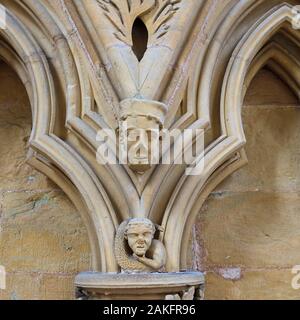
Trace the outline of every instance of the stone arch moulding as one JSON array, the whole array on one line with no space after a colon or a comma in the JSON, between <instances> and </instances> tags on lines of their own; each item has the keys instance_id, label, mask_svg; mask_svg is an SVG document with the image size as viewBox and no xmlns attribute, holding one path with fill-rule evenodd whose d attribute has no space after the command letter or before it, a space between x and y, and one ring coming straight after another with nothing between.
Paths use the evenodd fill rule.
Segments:
<instances>
[{"instance_id":1,"label":"stone arch moulding","mask_svg":"<svg viewBox=\"0 0 300 320\"><path fill-rule=\"evenodd\" d=\"M146 283L136 283L153 298L153 283L161 289L173 274L186 268L186 258L190 231L201 206L216 185L247 162L244 146L245 140L241 118L242 100L248 84L259 69L267 63L295 92L299 92L299 61L293 51L272 38L280 28L299 49L299 35L291 29L292 5L278 0L223 1L173 0L143 0L143 6L136 6L142 1L104 0L75 1L65 0L42 1L29 0L15 1L1 0L7 9L7 28L0 31L3 41L1 55L17 72L25 85L32 105L33 127L30 141L29 162L56 182L74 202L80 212L87 227L93 256L93 270L105 273L120 271L114 252L115 233L133 218L133 224L143 223L150 229L159 261L147 261L147 267L156 271L164 265L166 272L158 277L150 275ZM138 172L126 165L99 165L96 160L97 132L102 128L117 130L123 120L131 116L154 121L161 128L202 128L208 141L204 151L204 169L200 175L190 176L185 175L185 166L159 164ZM128 35L136 18L140 18L148 29L150 42L140 61L134 55ZM88 289L94 294L104 283L120 285L122 273L111 278L102 274L96 279L84 274L77 282L78 287ZM194 295L193 288L198 290L203 281L200 274L182 273L175 282L189 297ZM140 263L132 263L123 246L117 251L123 255L121 260L140 267ZM168 22L167 29L154 28L154 18ZM185 112L175 119L181 101L186 103ZM109 10L117 10L112 22ZM194 164L203 159L203 154L199 154ZM188 146L193 147L195 135ZM119 17L126 14L126 21ZM130 287L130 279L124 282ZM153 34L160 30L159 37Z\"/></svg>"},{"instance_id":2,"label":"stone arch moulding","mask_svg":"<svg viewBox=\"0 0 300 320\"><path fill-rule=\"evenodd\" d=\"M54 131L56 113L59 108L64 106L58 101L53 74L46 57L45 50L35 38L33 32L17 16L24 12L18 7L9 8L5 6L6 16L6 28L0 30L2 39L1 58L15 70L24 84L27 91L31 104L33 119L33 127L29 143L28 162L45 174L60 186L70 198L80 212L87 228L92 254L92 265L94 270L113 271L117 270L112 248L116 222L114 211L108 198L99 180L86 163L72 147L64 142ZM64 37L49 16L39 3L33 3L35 10L40 10L41 17L46 16L52 27L49 32L54 42L55 49L58 53L59 67L63 72L62 81L66 80L66 88L68 88L68 82L77 85L74 81L74 70L67 70L72 63L70 50Z\"/></svg>"},{"instance_id":3,"label":"stone arch moulding","mask_svg":"<svg viewBox=\"0 0 300 320\"><path fill-rule=\"evenodd\" d=\"M282 29L293 39L295 45L299 48L299 31L292 30L292 21L293 17L292 6L286 3L270 8L253 23L241 40L235 44L224 75L219 71L222 83L219 108L220 112L221 134L205 151L205 163L204 170L201 176L182 177L176 188L168 205L164 218L164 225L166 229L164 236L165 243L169 254L167 265L168 270L177 271L181 269L185 269L187 265L186 256L188 249L190 231L197 215L203 203L216 186L234 171L247 163L247 158L243 147L246 143L241 116L241 108L247 87L257 72L266 64L279 76L286 82L299 98L299 78L300 64L296 54L290 52L279 44L272 41L272 37ZM207 97L206 104L200 105L200 111L206 118L210 120L209 96L214 88L210 83L200 84L200 93ZM237 5L240 16L246 12L244 3ZM211 50L221 49L219 41L211 46ZM208 70L209 66L204 66L204 73ZM211 77L207 72L206 77ZM176 248L171 251L171 247ZM210 59L214 59L213 55Z\"/></svg>"},{"instance_id":4,"label":"stone arch moulding","mask_svg":"<svg viewBox=\"0 0 300 320\"><path fill-rule=\"evenodd\" d=\"M247 76L245 80L244 88L242 97L244 97L249 86L251 82L259 70L266 66L275 74L283 80L289 87L296 97L299 97L299 90L300 86L299 77L299 60L292 55L283 47L279 44L275 42L270 42L258 53L250 67Z\"/></svg>"}]
</instances>

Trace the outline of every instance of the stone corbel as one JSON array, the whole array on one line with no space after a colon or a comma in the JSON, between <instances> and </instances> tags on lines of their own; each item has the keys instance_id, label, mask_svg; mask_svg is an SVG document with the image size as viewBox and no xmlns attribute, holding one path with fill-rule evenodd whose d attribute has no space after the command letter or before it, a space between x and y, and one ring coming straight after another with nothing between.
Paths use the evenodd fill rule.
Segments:
<instances>
[{"instance_id":1,"label":"stone corbel","mask_svg":"<svg viewBox=\"0 0 300 320\"><path fill-rule=\"evenodd\" d=\"M177 272L171 273L165 272L165 266L167 255L165 248L162 242L154 237L163 230L160 227L152 223L149 219L143 218L134 218L124 221L118 228L115 240L115 255L118 263L121 269L121 273L100 273L94 272L82 273L76 277L75 282L77 289L77 299L94 300L100 299L103 300L137 300L141 299L146 300L201 300L203 296L204 275L199 272Z\"/></svg>"}]
</instances>

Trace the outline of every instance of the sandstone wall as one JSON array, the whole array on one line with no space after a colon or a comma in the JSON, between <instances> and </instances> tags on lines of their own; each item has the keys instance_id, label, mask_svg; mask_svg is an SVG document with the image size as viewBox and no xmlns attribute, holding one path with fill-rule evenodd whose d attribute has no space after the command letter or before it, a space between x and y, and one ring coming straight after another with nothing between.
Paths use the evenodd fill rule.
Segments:
<instances>
[{"instance_id":1,"label":"sandstone wall","mask_svg":"<svg viewBox=\"0 0 300 320\"><path fill-rule=\"evenodd\" d=\"M0 208L0 265L4 265L8 274L6 291L0 291L0 299L74 299L74 287L73 283L74 275L81 271L90 269L91 258L87 235L79 214L63 192L44 176L40 174L25 163L26 158L27 144L31 130L31 115L30 106L25 89L15 73L2 62L0 68Z\"/></svg>"},{"instance_id":2,"label":"sandstone wall","mask_svg":"<svg viewBox=\"0 0 300 320\"><path fill-rule=\"evenodd\" d=\"M291 268L300 263L300 221L299 217L300 205L300 173L299 169L300 157L300 111L297 100L286 86L268 70L262 70L253 81L248 91L243 110L243 121L247 140L246 151L249 162L248 166L235 173L214 191L206 202L199 215L193 234L193 249L196 254L194 261L194 267L207 272L206 299L299 299L300 292L291 288L292 275Z\"/></svg>"}]
</instances>

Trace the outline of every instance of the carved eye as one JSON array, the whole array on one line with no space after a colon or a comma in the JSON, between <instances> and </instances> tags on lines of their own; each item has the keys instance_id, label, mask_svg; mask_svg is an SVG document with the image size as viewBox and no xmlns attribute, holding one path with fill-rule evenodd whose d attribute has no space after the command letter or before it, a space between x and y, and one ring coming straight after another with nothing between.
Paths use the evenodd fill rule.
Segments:
<instances>
[{"instance_id":1,"label":"carved eye","mask_svg":"<svg viewBox=\"0 0 300 320\"><path fill-rule=\"evenodd\" d=\"M133 44L132 49L136 56L139 61L141 61L147 48L148 40L148 32L147 28L144 23L140 18L137 18L134 23L133 25L132 32L132 42Z\"/></svg>"}]
</instances>

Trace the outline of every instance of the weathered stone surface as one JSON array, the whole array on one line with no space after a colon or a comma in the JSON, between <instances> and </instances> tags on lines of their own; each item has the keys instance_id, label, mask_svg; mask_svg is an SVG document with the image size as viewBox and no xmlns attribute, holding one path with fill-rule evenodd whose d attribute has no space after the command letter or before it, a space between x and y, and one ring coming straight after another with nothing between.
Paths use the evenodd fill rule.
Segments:
<instances>
[{"instance_id":1,"label":"weathered stone surface","mask_svg":"<svg viewBox=\"0 0 300 320\"><path fill-rule=\"evenodd\" d=\"M8 271L24 271L37 270L47 272L74 272L88 268L90 261L89 247L85 229L78 214L63 194L55 191L55 192L35 194L25 193L13 193L5 194L3 200L2 239L5 246L0 246L1 260L3 265L7 266Z\"/></svg>"},{"instance_id":2,"label":"weathered stone surface","mask_svg":"<svg viewBox=\"0 0 300 320\"><path fill-rule=\"evenodd\" d=\"M7 290L0 291L0 300L67 300L75 298L74 287L74 276L71 274L65 274L43 273L33 272L29 273L25 272L18 272L14 273L8 273L7 278Z\"/></svg>"},{"instance_id":3,"label":"weathered stone surface","mask_svg":"<svg viewBox=\"0 0 300 320\"><path fill-rule=\"evenodd\" d=\"M1 190L31 190L52 188L56 188L54 184L47 178L43 175L32 169L26 162L26 152L29 139L31 133L32 123L30 105L27 95L23 85L14 72L4 63L0 61L0 77L1 81L0 92L0 142L1 140L0 155L1 170L0 177ZM10 92L10 88L14 88L14 93Z\"/></svg>"},{"instance_id":4,"label":"weathered stone surface","mask_svg":"<svg viewBox=\"0 0 300 320\"><path fill-rule=\"evenodd\" d=\"M286 300L290 299L299 300L300 291L292 288L291 283L294 276L291 272L291 269L276 269L274 270L262 269L243 272L241 279L237 281L230 280L226 280L220 276L212 272L207 273L206 278L206 285L205 298L208 300L222 300L226 299L235 300L279 300L281 299Z\"/></svg>"},{"instance_id":5,"label":"weathered stone surface","mask_svg":"<svg viewBox=\"0 0 300 320\"><path fill-rule=\"evenodd\" d=\"M300 263L299 245L300 233L300 225L297 213L300 208L300 186L299 165L300 135L298 130L300 123L300 111L290 90L269 71L263 70L256 77L249 88L242 114L247 143L245 148L249 162L247 166L238 171L217 187L203 206L198 218L191 241L195 255L190 264L202 271L207 271L205 299L299 299L299 291L291 288L291 268Z\"/></svg>"},{"instance_id":6,"label":"weathered stone surface","mask_svg":"<svg viewBox=\"0 0 300 320\"><path fill-rule=\"evenodd\" d=\"M276 193L254 192L246 192L244 193L225 194L222 196L213 196L208 200L204 209L199 216L199 235L202 239L206 254L206 268L238 266L255 268L274 267L284 268L294 266L300 262L299 242L300 234L300 222L295 212L299 212L300 208L300 200L299 193Z\"/></svg>"},{"instance_id":7,"label":"weathered stone surface","mask_svg":"<svg viewBox=\"0 0 300 320\"><path fill-rule=\"evenodd\" d=\"M86 231L79 214L63 192L47 178L26 164L27 143L31 130L31 115L29 103L24 88L14 73L5 64L1 63L0 68L0 77L1 81L0 92L0 264L4 266L8 274L7 281L7 290L0 291L0 299L74 299L74 276L80 271L89 270L91 261L89 244ZM14 95L8 88L14 88Z\"/></svg>"},{"instance_id":8,"label":"weathered stone surface","mask_svg":"<svg viewBox=\"0 0 300 320\"><path fill-rule=\"evenodd\" d=\"M281 105L298 104L298 99L286 84L282 81L276 75L266 68L264 68L257 73L250 85L247 91L244 102L245 105L270 105L274 104L277 105Z\"/></svg>"},{"instance_id":9,"label":"weathered stone surface","mask_svg":"<svg viewBox=\"0 0 300 320\"><path fill-rule=\"evenodd\" d=\"M244 106L243 115L244 127L247 141L246 148L247 157L249 162L247 166L235 173L219 186L215 191L232 191L237 192L265 190L266 191L297 191L300 187L300 172L299 168L300 146L300 131L295 129L300 126L300 109L296 106L287 106L283 105L273 106L268 105L258 106Z\"/></svg>"}]
</instances>

